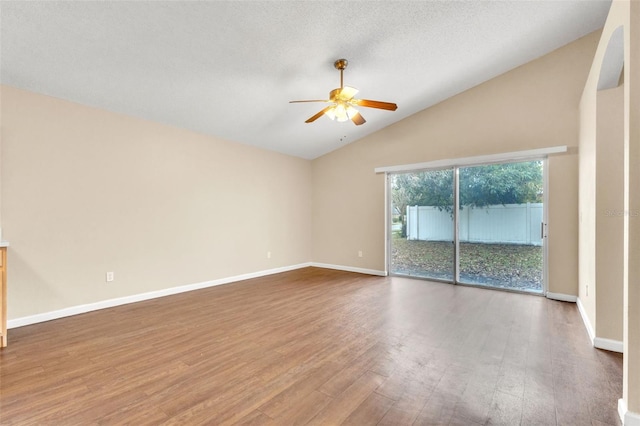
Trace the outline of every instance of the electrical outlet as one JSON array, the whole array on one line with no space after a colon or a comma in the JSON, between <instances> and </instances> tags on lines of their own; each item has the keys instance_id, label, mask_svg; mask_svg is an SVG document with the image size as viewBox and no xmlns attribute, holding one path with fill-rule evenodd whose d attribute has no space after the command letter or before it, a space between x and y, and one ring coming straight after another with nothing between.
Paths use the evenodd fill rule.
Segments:
<instances>
[{"instance_id":1,"label":"electrical outlet","mask_svg":"<svg viewBox=\"0 0 640 426\"><path fill-rule=\"evenodd\" d=\"M110 282L114 281L114 272L107 272L106 275L106 282Z\"/></svg>"},{"instance_id":2,"label":"electrical outlet","mask_svg":"<svg viewBox=\"0 0 640 426\"><path fill-rule=\"evenodd\" d=\"M358 257L362 258L363 257L363 253L362 251L358 251Z\"/></svg>"},{"instance_id":3,"label":"electrical outlet","mask_svg":"<svg viewBox=\"0 0 640 426\"><path fill-rule=\"evenodd\" d=\"M589 286L587 283L586 288L586 296L589 296Z\"/></svg>"},{"instance_id":4,"label":"electrical outlet","mask_svg":"<svg viewBox=\"0 0 640 426\"><path fill-rule=\"evenodd\" d=\"M267 257L266 255L267 259L269 259L271 258L271 252L269 251L267 251Z\"/></svg>"}]
</instances>

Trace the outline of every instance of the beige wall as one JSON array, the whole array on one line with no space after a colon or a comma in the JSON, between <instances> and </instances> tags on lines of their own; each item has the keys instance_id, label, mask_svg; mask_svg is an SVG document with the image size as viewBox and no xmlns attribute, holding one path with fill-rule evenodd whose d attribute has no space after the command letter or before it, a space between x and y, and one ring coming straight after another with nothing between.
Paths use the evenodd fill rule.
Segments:
<instances>
[{"instance_id":1,"label":"beige wall","mask_svg":"<svg viewBox=\"0 0 640 426\"><path fill-rule=\"evenodd\" d=\"M77 104L2 86L2 222L5 239L11 242L9 274L8 315L12 319L103 300L308 262L311 258L310 224L311 165L309 161L287 156ZM105 283L106 271L115 271L115 282Z\"/></svg>"},{"instance_id":2,"label":"beige wall","mask_svg":"<svg viewBox=\"0 0 640 426\"><path fill-rule=\"evenodd\" d=\"M590 108L580 107L579 181L579 298L591 326L595 328L596 320L596 291L595 287L596 277L596 189L595 185L596 177L596 143L597 123L595 119L586 119L592 115L591 107L592 105L594 115L597 102L597 93L585 93L582 98L582 105L588 104Z\"/></svg>"},{"instance_id":3,"label":"beige wall","mask_svg":"<svg viewBox=\"0 0 640 426\"><path fill-rule=\"evenodd\" d=\"M318 262L359 267L376 270L385 270L384 175L374 173L375 167L396 165L565 145L572 147L570 154L549 158L550 185L549 190L549 291L577 295L578 229L577 221L578 189L578 160L575 148L578 144L578 104L600 33L594 33L556 51L410 117L365 138L313 161L313 260ZM364 258L357 258L357 250L363 250Z\"/></svg>"},{"instance_id":4,"label":"beige wall","mask_svg":"<svg viewBox=\"0 0 640 426\"><path fill-rule=\"evenodd\" d=\"M1 183L2 169L2 127L1 104L1 95L0 97L0 241L4 241L2 234L2 187Z\"/></svg>"},{"instance_id":5,"label":"beige wall","mask_svg":"<svg viewBox=\"0 0 640 426\"><path fill-rule=\"evenodd\" d=\"M589 296L591 300L595 295L596 314L595 333L597 337L621 341L623 337L623 243L624 219L622 215L624 210L623 172L624 166L624 87L598 91L597 96L597 122L595 158L596 162L595 172L589 177L591 181L595 181L595 229L595 287Z\"/></svg>"},{"instance_id":6,"label":"beige wall","mask_svg":"<svg viewBox=\"0 0 640 426\"><path fill-rule=\"evenodd\" d=\"M623 214L623 169L624 123L623 118L624 96L624 85L617 88L587 93L582 97L579 172L579 296L586 315L595 333L594 337L622 341L623 327L622 302L623 294L623 216L618 214ZM591 120L591 114L595 114L597 118Z\"/></svg>"}]
</instances>

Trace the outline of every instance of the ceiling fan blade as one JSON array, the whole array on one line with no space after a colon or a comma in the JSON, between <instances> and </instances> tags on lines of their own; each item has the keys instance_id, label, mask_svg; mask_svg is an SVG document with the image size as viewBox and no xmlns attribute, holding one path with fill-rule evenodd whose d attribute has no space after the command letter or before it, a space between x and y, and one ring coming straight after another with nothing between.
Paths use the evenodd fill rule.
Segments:
<instances>
[{"instance_id":1,"label":"ceiling fan blade","mask_svg":"<svg viewBox=\"0 0 640 426\"><path fill-rule=\"evenodd\" d=\"M392 111L395 111L397 108L397 104L393 103L371 100L361 99L350 101L354 104L365 107L381 109Z\"/></svg>"},{"instance_id":2,"label":"ceiling fan blade","mask_svg":"<svg viewBox=\"0 0 640 426\"><path fill-rule=\"evenodd\" d=\"M366 121L359 112L357 113L351 117L352 122L356 125L361 125L365 123Z\"/></svg>"},{"instance_id":3,"label":"ceiling fan blade","mask_svg":"<svg viewBox=\"0 0 640 426\"><path fill-rule=\"evenodd\" d=\"M351 100L358 92L358 89L352 87L346 86L344 86L340 92L339 96L341 100L347 101Z\"/></svg>"},{"instance_id":4,"label":"ceiling fan blade","mask_svg":"<svg viewBox=\"0 0 640 426\"><path fill-rule=\"evenodd\" d=\"M345 101L350 101L358 93L358 89L353 88L348 86L343 87L335 89L330 92L330 100L334 102Z\"/></svg>"},{"instance_id":5,"label":"ceiling fan blade","mask_svg":"<svg viewBox=\"0 0 640 426\"><path fill-rule=\"evenodd\" d=\"M297 100L295 101L289 101L289 103L300 103L317 102L330 102L330 100Z\"/></svg>"},{"instance_id":6,"label":"ceiling fan blade","mask_svg":"<svg viewBox=\"0 0 640 426\"><path fill-rule=\"evenodd\" d=\"M307 123L311 123L316 120L323 115L328 111L333 108L334 108L334 105L332 105L325 108L311 117L304 122Z\"/></svg>"}]
</instances>

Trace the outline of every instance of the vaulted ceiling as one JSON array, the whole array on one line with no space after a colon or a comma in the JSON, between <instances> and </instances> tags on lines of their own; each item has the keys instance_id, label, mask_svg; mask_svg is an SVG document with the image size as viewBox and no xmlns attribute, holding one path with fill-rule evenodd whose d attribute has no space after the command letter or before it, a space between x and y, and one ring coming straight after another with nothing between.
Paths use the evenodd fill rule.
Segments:
<instances>
[{"instance_id":1,"label":"vaulted ceiling","mask_svg":"<svg viewBox=\"0 0 640 426\"><path fill-rule=\"evenodd\" d=\"M9 85L230 140L309 159L325 154L564 45L603 26L611 1L515 1L302 1L120 2L2 1L0 5L0 82ZM288 104L295 99L327 99L329 91L339 86L339 74L332 65L337 58L349 59L344 83L360 90L358 97L398 103L397 112L360 108L368 123L357 127L351 122L337 123L324 116L310 125L303 122L324 107L324 103Z\"/></svg>"}]
</instances>

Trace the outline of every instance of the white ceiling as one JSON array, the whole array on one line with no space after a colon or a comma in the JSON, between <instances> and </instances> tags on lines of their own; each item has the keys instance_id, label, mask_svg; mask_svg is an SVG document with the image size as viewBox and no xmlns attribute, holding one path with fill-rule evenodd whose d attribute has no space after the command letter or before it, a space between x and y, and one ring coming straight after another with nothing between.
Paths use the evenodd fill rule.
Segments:
<instances>
[{"instance_id":1,"label":"white ceiling","mask_svg":"<svg viewBox=\"0 0 640 426\"><path fill-rule=\"evenodd\" d=\"M611 1L340 1L315 1L105 2L1 1L0 81L5 84L230 140L311 159L331 151L551 51L603 26ZM339 86L339 73L333 67L334 60L345 57L350 62L345 74L345 84L361 89L357 97L398 103L397 112L361 108L367 123L357 127L350 122L338 123L322 117L310 125L303 122L325 104L288 104L289 100L327 98L329 91Z\"/></svg>"}]
</instances>

